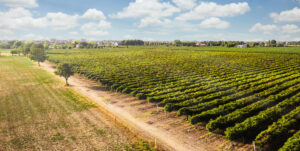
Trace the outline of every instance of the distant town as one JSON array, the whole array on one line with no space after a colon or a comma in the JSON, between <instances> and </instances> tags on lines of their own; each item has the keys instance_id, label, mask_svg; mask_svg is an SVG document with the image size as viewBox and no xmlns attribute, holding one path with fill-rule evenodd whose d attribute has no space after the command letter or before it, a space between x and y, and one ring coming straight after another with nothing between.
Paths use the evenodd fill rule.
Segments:
<instances>
[{"instance_id":1,"label":"distant town","mask_svg":"<svg viewBox=\"0 0 300 151\"><path fill-rule=\"evenodd\" d=\"M74 39L64 40L51 39L49 40L31 40L33 41L27 40L28 41L22 40L0 40L0 49L17 49L22 47L26 44L38 43L42 43L46 49L63 49L86 48L104 48L108 47L131 46L178 46L201 47L217 46L228 47L249 48L252 47L283 47L296 46L300 46L300 41L278 41L274 40L262 41L223 41L182 41L178 40L170 41L154 41L132 40L124 40L120 41L116 40L104 40L100 41L94 40L85 40L87 39L73 40Z\"/></svg>"}]
</instances>

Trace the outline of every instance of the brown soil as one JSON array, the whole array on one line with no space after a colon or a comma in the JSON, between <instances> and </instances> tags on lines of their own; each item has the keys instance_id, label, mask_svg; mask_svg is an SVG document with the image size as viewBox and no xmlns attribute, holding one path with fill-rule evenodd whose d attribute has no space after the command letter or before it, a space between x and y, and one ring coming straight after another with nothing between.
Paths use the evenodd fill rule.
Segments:
<instances>
[{"instance_id":1,"label":"brown soil","mask_svg":"<svg viewBox=\"0 0 300 151\"><path fill-rule=\"evenodd\" d=\"M190 124L186 121L186 117L176 117L176 112L165 113L162 107L156 107L156 104L149 103L145 100L138 100L134 97L127 95L107 91L101 84L79 75L77 75L70 78L69 81L70 86L85 96L96 102L99 106L100 110L116 120L117 121L128 128L128 129L139 137L149 141L152 143L156 143L164 150L189 151L203 151L226 150L237 150L241 151L248 150L252 150L251 145L247 145L235 142L231 142L225 139L224 136L218 134L210 133L206 130L204 126L199 125L195 126ZM55 65L47 62L41 64L42 67L52 73L55 71Z\"/></svg>"}]
</instances>

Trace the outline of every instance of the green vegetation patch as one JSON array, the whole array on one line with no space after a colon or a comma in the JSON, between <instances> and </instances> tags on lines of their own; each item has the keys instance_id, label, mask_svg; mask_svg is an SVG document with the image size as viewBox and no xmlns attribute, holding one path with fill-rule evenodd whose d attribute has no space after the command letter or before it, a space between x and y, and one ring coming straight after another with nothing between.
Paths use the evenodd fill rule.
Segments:
<instances>
[{"instance_id":1,"label":"green vegetation patch","mask_svg":"<svg viewBox=\"0 0 300 151\"><path fill-rule=\"evenodd\" d=\"M251 142L268 128L273 123L278 122L282 116L288 115L300 105L299 101L300 89L300 47L265 47L243 48L211 47L130 47L128 48L82 49L60 50L48 50L48 60L55 63L66 63L73 66L73 72L83 75L102 84L112 91L133 95L138 99L144 99L164 108L166 112L177 111L178 116L184 115L188 117L189 121L193 124L204 123L209 131L214 131L223 132L229 140L241 140L246 143ZM276 139L270 139L265 145L278 150L291 135L287 135L277 143ZM293 126L287 128L287 131L291 130L296 131L300 128L299 121L300 119L292 117L293 121ZM272 132L268 138L278 138ZM272 127L278 128L278 126L274 125Z\"/></svg>"},{"instance_id":2,"label":"green vegetation patch","mask_svg":"<svg viewBox=\"0 0 300 151\"><path fill-rule=\"evenodd\" d=\"M118 138L123 134L117 134L113 127L110 127L103 121L101 116L94 110L88 110L96 105L86 98L75 92L71 89L63 86L63 82L59 81L56 77L37 66L27 58L22 56L2 56L0 59L0 123L0 150L37 150L37 148L40 150L103 150L108 149L123 150L132 143L125 136ZM103 131L105 126L113 129L110 131ZM101 144L91 144L91 142L101 142ZM105 134L111 137L108 140Z\"/></svg>"}]
</instances>

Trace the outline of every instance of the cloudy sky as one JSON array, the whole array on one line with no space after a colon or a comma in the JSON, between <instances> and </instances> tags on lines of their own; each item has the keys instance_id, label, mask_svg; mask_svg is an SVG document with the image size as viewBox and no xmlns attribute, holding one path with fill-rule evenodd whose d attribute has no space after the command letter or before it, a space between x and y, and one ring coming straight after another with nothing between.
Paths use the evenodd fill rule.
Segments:
<instances>
[{"instance_id":1,"label":"cloudy sky","mask_svg":"<svg viewBox=\"0 0 300 151\"><path fill-rule=\"evenodd\" d=\"M280 40L300 40L300 0L0 0L0 39L6 39L35 40L55 38L58 39L80 39L82 38L94 40L114 40L131 39L154 40L165 40L170 41L177 39L188 41L193 40L235 40L256 41L273 39Z\"/></svg>"}]
</instances>

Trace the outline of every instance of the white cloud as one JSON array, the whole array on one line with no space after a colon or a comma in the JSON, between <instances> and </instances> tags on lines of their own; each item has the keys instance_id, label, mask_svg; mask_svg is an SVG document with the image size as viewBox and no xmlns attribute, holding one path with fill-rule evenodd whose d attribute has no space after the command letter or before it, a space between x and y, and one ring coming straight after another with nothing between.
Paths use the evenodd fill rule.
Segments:
<instances>
[{"instance_id":1,"label":"white cloud","mask_svg":"<svg viewBox=\"0 0 300 151\"><path fill-rule=\"evenodd\" d=\"M85 30L84 32L84 35L89 36L105 36L109 34L107 31L98 30L94 30L93 29L89 30Z\"/></svg>"},{"instance_id":2,"label":"white cloud","mask_svg":"<svg viewBox=\"0 0 300 151\"><path fill-rule=\"evenodd\" d=\"M279 30L279 27L275 25L263 25L260 23L258 23L253 26L252 27L249 31L252 32L263 32L265 34L270 34L275 31Z\"/></svg>"},{"instance_id":3,"label":"white cloud","mask_svg":"<svg viewBox=\"0 0 300 151\"><path fill-rule=\"evenodd\" d=\"M71 35L78 35L79 33L75 31L73 31L68 33Z\"/></svg>"},{"instance_id":4,"label":"white cloud","mask_svg":"<svg viewBox=\"0 0 300 151\"><path fill-rule=\"evenodd\" d=\"M282 33L288 34L292 34L299 33L300 31L299 27L296 25L292 24L289 24L282 26Z\"/></svg>"},{"instance_id":5,"label":"white cloud","mask_svg":"<svg viewBox=\"0 0 300 151\"><path fill-rule=\"evenodd\" d=\"M135 2L131 2L128 7L124 8L123 11L110 15L111 18L116 18L120 19L127 18L141 18L140 22L137 27L145 27L151 24L152 25L164 25L165 23L169 23L170 21L169 19L165 19L165 17L169 17L173 15L174 13L179 12L180 12L180 9L172 5L168 2L159 2L159 0L136 0Z\"/></svg>"},{"instance_id":6,"label":"white cloud","mask_svg":"<svg viewBox=\"0 0 300 151\"><path fill-rule=\"evenodd\" d=\"M17 8L12 8L8 10L10 11L4 12L0 12L0 21L1 19L0 25L1 33L9 34L13 34L16 30L27 30L37 28L43 28L47 27L47 20L44 18L33 18L31 12L23 8L19 8L21 7Z\"/></svg>"},{"instance_id":7,"label":"white cloud","mask_svg":"<svg viewBox=\"0 0 300 151\"><path fill-rule=\"evenodd\" d=\"M145 37L141 38L143 41L154 41L154 39L149 37Z\"/></svg>"},{"instance_id":8,"label":"white cloud","mask_svg":"<svg viewBox=\"0 0 300 151\"><path fill-rule=\"evenodd\" d=\"M84 35L89 36L104 36L109 34L108 32L103 29L107 29L111 27L111 24L109 22L105 21L99 21L101 22L97 23L92 22L84 24L81 28L81 31L82 29Z\"/></svg>"},{"instance_id":9,"label":"white cloud","mask_svg":"<svg viewBox=\"0 0 300 151\"><path fill-rule=\"evenodd\" d=\"M225 29L229 27L229 23L225 21L220 20L219 18L213 17L208 19L207 19L201 22L200 27L207 28L212 28L221 29Z\"/></svg>"},{"instance_id":10,"label":"white cloud","mask_svg":"<svg viewBox=\"0 0 300 151\"><path fill-rule=\"evenodd\" d=\"M278 33L287 34L295 34L300 32L300 28L296 25L292 24L287 24L282 26L278 26L273 24L269 25L263 25L260 23L255 24L249 31L252 32L263 32L265 34L272 34L276 32L278 35ZM281 34L280 36L282 36Z\"/></svg>"},{"instance_id":11,"label":"white cloud","mask_svg":"<svg viewBox=\"0 0 300 151\"><path fill-rule=\"evenodd\" d=\"M210 17L232 17L244 14L249 11L250 11L250 8L247 2L236 3L232 3L224 5L219 5L213 2L201 2L200 5L199 5L189 12L180 15L175 19L180 20L198 20Z\"/></svg>"},{"instance_id":12,"label":"white cloud","mask_svg":"<svg viewBox=\"0 0 300 151\"><path fill-rule=\"evenodd\" d=\"M140 28L145 27L150 25L153 26L158 26L156 25L164 26L169 25L171 22L171 20L167 19L160 20L160 19L150 17L146 17L142 19L141 20L141 21L139 25L137 26Z\"/></svg>"},{"instance_id":13,"label":"white cloud","mask_svg":"<svg viewBox=\"0 0 300 151\"><path fill-rule=\"evenodd\" d=\"M103 20L101 20L98 25L98 28L106 29L111 28L111 23L107 21Z\"/></svg>"},{"instance_id":14,"label":"white cloud","mask_svg":"<svg viewBox=\"0 0 300 151\"><path fill-rule=\"evenodd\" d=\"M275 22L300 22L300 9L297 7L296 7L291 10L289 10L283 11L278 14L279 13L271 13L270 16Z\"/></svg>"},{"instance_id":15,"label":"white cloud","mask_svg":"<svg viewBox=\"0 0 300 151\"><path fill-rule=\"evenodd\" d=\"M292 40L294 41L300 41L300 37L297 37Z\"/></svg>"},{"instance_id":16,"label":"white cloud","mask_svg":"<svg viewBox=\"0 0 300 151\"><path fill-rule=\"evenodd\" d=\"M89 36L104 36L110 34L106 31L104 30L111 28L111 23L107 21L106 22L106 18L102 11L95 9L89 9L83 14L82 18L90 19L91 20L95 20L99 21L98 23L94 22L90 22L85 24L81 26L81 31L82 31L84 35Z\"/></svg>"},{"instance_id":17,"label":"white cloud","mask_svg":"<svg viewBox=\"0 0 300 151\"><path fill-rule=\"evenodd\" d=\"M55 12L47 13L47 15L43 17L38 18L34 18L31 12L24 8L19 7L17 8L12 8L5 12L0 12L0 33L5 36L6 35L12 35L18 31L30 30L43 29L66 30L71 29L78 26L78 21L81 17L78 15L70 15L60 12ZM111 23L105 20L100 20L96 23L89 23L82 25L81 29L85 35L106 35L109 33L103 30L106 29L111 28ZM32 34L28 34L28 35L21 37L25 39L33 38L37 39L41 39L41 37L35 36ZM71 35L78 35L77 30L72 32L67 32ZM105 19L105 17L101 17L101 19ZM99 15L97 18L100 19Z\"/></svg>"},{"instance_id":18,"label":"white cloud","mask_svg":"<svg viewBox=\"0 0 300 151\"><path fill-rule=\"evenodd\" d=\"M171 16L175 13L180 11L180 10L172 5L168 2L162 2L162 3L157 0L136 0L135 2L131 2L128 7L124 8L122 12L117 12L119 13L110 15L110 17L115 18L130 18L149 17L159 18L164 17Z\"/></svg>"},{"instance_id":19,"label":"white cloud","mask_svg":"<svg viewBox=\"0 0 300 151\"><path fill-rule=\"evenodd\" d=\"M95 9L88 9L83 15L82 17L87 19L96 20L105 20L106 18L102 11Z\"/></svg>"},{"instance_id":20,"label":"white cloud","mask_svg":"<svg viewBox=\"0 0 300 151\"><path fill-rule=\"evenodd\" d=\"M192 9L195 5L196 7L196 4L195 0L172 0L174 4L175 3L179 8L186 9Z\"/></svg>"},{"instance_id":21,"label":"white cloud","mask_svg":"<svg viewBox=\"0 0 300 151\"><path fill-rule=\"evenodd\" d=\"M11 7L20 7L29 8L38 7L39 5L37 4L37 0L0 0L0 2L4 2L6 6Z\"/></svg>"},{"instance_id":22,"label":"white cloud","mask_svg":"<svg viewBox=\"0 0 300 151\"><path fill-rule=\"evenodd\" d=\"M32 34L28 34L23 36L19 39L26 40L45 40L49 39L49 38L39 35Z\"/></svg>"},{"instance_id":23,"label":"white cloud","mask_svg":"<svg viewBox=\"0 0 300 151\"><path fill-rule=\"evenodd\" d=\"M72 28L78 26L77 21L79 17L78 15L70 16L72 15L65 14L61 12L56 12L58 13L48 13L46 16L46 18L48 21L49 26L56 30L64 30Z\"/></svg>"},{"instance_id":24,"label":"white cloud","mask_svg":"<svg viewBox=\"0 0 300 151\"><path fill-rule=\"evenodd\" d=\"M131 35L127 35L129 34L125 35L124 34L123 39L124 39L131 40L129 39L133 39L135 38Z\"/></svg>"},{"instance_id":25,"label":"white cloud","mask_svg":"<svg viewBox=\"0 0 300 151\"><path fill-rule=\"evenodd\" d=\"M286 41L290 39L291 37L291 35L278 35L280 36L276 39L282 41Z\"/></svg>"},{"instance_id":26,"label":"white cloud","mask_svg":"<svg viewBox=\"0 0 300 151\"><path fill-rule=\"evenodd\" d=\"M0 29L0 34L3 35L12 35L14 32L12 30L6 29Z\"/></svg>"}]
</instances>

